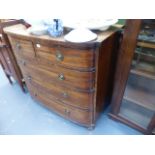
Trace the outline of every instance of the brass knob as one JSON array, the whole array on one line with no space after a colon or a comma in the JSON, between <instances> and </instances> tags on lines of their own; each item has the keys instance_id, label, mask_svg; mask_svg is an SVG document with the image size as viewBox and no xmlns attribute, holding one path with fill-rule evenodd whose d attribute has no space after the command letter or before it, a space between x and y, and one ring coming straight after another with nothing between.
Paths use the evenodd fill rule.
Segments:
<instances>
[{"instance_id":1,"label":"brass knob","mask_svg":"<svg viewBox=\"0 0 155 155\"><path fill-rule=\"evenodd\" d=\"M69 96L67 92L64 92L62 93L63 97L67 98Z\"/></svg>"},{"instance_id":2,"label":"brass knob","mask_svg":"<svg viewBox=\"0 0 155 155\"><path fill-rule=\"evenodd\" d=\"M56 52L56 57L57 61L63 61L64 59L64 58L63 54L59 51Z\"/></svg>"},{"instance_id":3,"label":"brass knob","mask_svg":"<svg viewBox=\"0 0 155 155\"><path fill-rule=\"evenodd\" d=\"M67 109L65 109L65 113L66 115L70 115L70 111Z\"/></svg>"},{"instance_id":4,"label":"brass knob","mask_svg":"<svg viewBox=\"0 0 155 155\"><path fill-rule=\"evenodd\" d=\"M25 82L25 79L23 78L22 77L22 82L26 83Z\"/></svg>"},{"instance_id":5,"label":"brass knob","mask_svg":"<svg viewBox=\"0 0 155 155\"><path fill-rule=\"evenodd\" d=\"M16 43L16 49L19 50L21 49L21 47L20 43Z\"/></svg>"},{"instance_id":6,"label":"brass knob","mask_svg":"<svg viewBox=\"0 0 155 155\"><path fill-rule=\"evenodd\" d=\"M63 74L59 74L58 77L59 80L65 80L65 78Z\"/></svg>"},{"instance_id":7,"label":"brass knob","mask_svg":"<svg viewBox=\"0 0 155 155\"><path fill-rule=\"evenodd\" d=\"M36 44L36 47L39 48L42 46L40 44Z\"/></svg>"}]
</instances>

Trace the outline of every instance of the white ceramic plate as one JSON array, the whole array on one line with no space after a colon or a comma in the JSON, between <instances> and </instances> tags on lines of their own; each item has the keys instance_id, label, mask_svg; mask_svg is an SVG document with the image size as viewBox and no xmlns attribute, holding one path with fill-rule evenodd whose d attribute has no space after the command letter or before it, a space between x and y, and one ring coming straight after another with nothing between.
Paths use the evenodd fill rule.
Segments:
<instances>
[{"instance_id":1,"label":"white ceramic plate","mask_svg":"<svg viewBox=\"0 0 155 155\"><path fill-rule=\"evenodd\" d=\"M47 34L47 28L43 26L40 26L36 25L38 26L33 26L27 29L28 33L35 35L39 35L38 36Z\"/></svg>"},{"instance_id":2,"label":"white ceramic plate","mask_svg":"<svg viewBox=\"0 0 155 155\"><path fill-rule=\"evenodd\" d=\"M79 29L75 29L70 32L66 35L65 36L64 38L66 38L64 39L70 42L80 43L84 42L88 42L96 39L97 38L97 34L96 34L92 32L88 29L82 28L77 28Z\"/></svg>"},{"instance_id":3,"label":"white ceramic plate","mask_svg":"<svg viewBox=\"0 0 155 155\"><path fill-rule=\"evenodd\" d=\"M77 28L81 27L86 28L93 30L99 30L103 31L108 29L111 25L113 25L119 21L116 19L90 19L74 20L65 20L64 18L63 23L63 24L65 27L72 28Z\"/></svg>"}]
</instances>

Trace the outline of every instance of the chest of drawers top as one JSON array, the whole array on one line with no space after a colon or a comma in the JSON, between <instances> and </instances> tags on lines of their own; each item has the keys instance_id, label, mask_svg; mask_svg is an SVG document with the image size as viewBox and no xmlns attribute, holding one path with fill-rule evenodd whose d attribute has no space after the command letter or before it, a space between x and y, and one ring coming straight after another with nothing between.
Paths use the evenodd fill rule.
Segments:
<instances>
[{"instance_id":1,"label":"chest of drawers top","mask_svg":"<svg viewBox=\"0 0 155 155\"><path fill-rule=\"evenodd\" d=\"M54 38L56 37L50 37L49 35L45 35L39 36L29 34L29 32L28 32L26 27L24 25L20 24L17 25L5 28L4 30L7 34L11 34L15 36L25 37L24 38L26 39L27 37L32 40L35 39L36 41L36 39L41 42L42 41L46 41L47 45L48 43L48 42L52 41L54 45L54 43L61 45L65 45L66 47L66 42L69 47L71 45L77 47L82 48L82 47L86 49L87 48L94 46L94 44L98 44L102 42L112 35L113 34L119 29L121 28L115 27L110 28L108 31L98 31L94 32L97 33L98 37L96 40L90 42L84 43L72 43L65 41L64 36L66 34L69 32L65 31L64 32L64 33L65 34L60 37Z\"/></svg>"}]
</instances>

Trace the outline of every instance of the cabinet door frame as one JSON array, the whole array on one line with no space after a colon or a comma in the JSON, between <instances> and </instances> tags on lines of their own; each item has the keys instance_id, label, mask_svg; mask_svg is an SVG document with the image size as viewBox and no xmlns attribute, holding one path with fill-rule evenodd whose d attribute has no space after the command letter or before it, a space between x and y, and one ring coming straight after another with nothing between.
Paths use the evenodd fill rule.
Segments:
<instances>
[{"instance_id":1,"label":"cabinet door frame","mask_svg":"<svg viewBox=\"0 0 155 155\"><path fill-rule=\"evenodd\" d=\"M121 105L125 90L128 78L130 71L131 65L133 58L135 50L137 43L137 38L141 28L142 22L142 20L140 19L135 19L133 20L127 20L125 27L125 28L122 41L121 46L119 50L118 58L116 68L114 84L113 94L111 102L111 111L109 115L112 119L122 122L125 124L130 126L146 134L151 134L155 126L155 116L153 117L151 121L148 125L147 129L145 129L119 115Z\"/></svg>"},{"instance_id":2,"label":"cabinet door frame","mask_svg":"<svg viewBox=\"0 0 155 155\"><path fill-rule=\"evenodd\" d=\"M141 21L140 19L138 20L127 20L125 27L125 28L121 45L120 50L119 48L118 58L115 75L115 80L114 78L115 85L113 90L112 105L112 113L116 115L118 114L120 109L121 103L124 93L130 70L130 68L134 54L134 51L136 47L137 43L137 39L140 29L141 25Z\"/></svg>"},{"instance_id":3,"label":"cabinet door frame","mask_svg":"<svg viewBox=\"0 0 155 155\"><path fill-rule=\"evenodd\" d=\"M154 116L153 116L151 121L147 128L147 132L148 134L152 133L155 128L155 113Z\"/></svg>"}]
</instances>

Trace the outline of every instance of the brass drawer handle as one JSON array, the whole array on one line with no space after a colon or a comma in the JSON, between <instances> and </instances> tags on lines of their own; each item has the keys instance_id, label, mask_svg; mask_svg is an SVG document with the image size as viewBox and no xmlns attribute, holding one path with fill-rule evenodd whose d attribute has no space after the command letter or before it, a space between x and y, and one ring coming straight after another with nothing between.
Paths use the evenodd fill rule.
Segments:
<instances>
[{"instance_id":1,"label":"brass drawer handle","mask_svg":"<svg viewBox=\"0 0 155 155\"><path fill-rule=\"evenodd\" d=\"M62 81L63 80L65 80L65 78L63 74L59 74L58 77L58 79Z\"/></svg>"},{"instance_id":2,"label":"brass drawer handle","mask_svg":"<svg viewBox=\"0 0 155 155\"><path fill-rule=\"evenodd\" d=\"M36 44L36 47L39 48L42 46L40 44Z\"/></svg>"},{"instance_id":3,"label":"brass drawer handle","mask_svg":"<svg viewBox=\"0 0 155 155\"><path fill-rule=\"evenodd\" d=\"M66 92L63 92L62 94L64 98L68 98L69 96L70 95Z\"/></svg>"},{"instance_id":4,"label":"brass drawer handle","mask_svg":"<svg viewBox=\"0 0 155 155\"><path fill-rule=\"evenodd\" d=\"M68 117L69 116L71 112L67 109L65 109L65 113Z\"/></svg>"},{"instance_id":5,"label":"brass drawer handle","mask_svg":"<svg viewBox=\"0 0 155 155\"><path fill-rule=\"evenodd\" d=\"M24 66L26 65L26 62L23 60L18 60L20 61L17 61L20 66L20 64Z\"/></svg>"},{"instance_id":6,"label":"brass drawer handle","mask_svg":"<svg viewBox=\"0 0 155 155\"><path fill-rule=\"evenodd\" d=\"M56 52L56 57L57 61L63 61L64 59L64 58L63 54L59 51Z\"/></svg>"},{"instance_id":7,"label":"brass drawer handle","mask_svg":"<svg viewBox=\"0 0 155 155\"><path fill-rule=\"evenodd\" d=\"M21 49L21 47L20 43L16 43L16 49L19 50Z\"/></svg>"}]
</instances>

